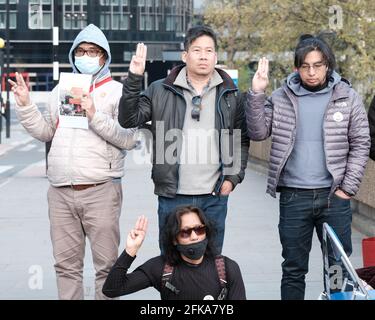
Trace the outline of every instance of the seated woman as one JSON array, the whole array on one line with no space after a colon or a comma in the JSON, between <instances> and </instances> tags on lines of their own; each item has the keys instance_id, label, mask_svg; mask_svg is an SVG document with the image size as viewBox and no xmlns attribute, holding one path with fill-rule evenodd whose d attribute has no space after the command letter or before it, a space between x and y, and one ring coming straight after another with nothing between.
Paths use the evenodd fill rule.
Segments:
<instances>
[{"instance_id":1,"label":"seated woman","mask_svg":"<svg viewBox=\"0 0 375 320\"><path fill-rule=\"evenodd\" d=\"M103 287L103 293L108 297L112 298L133 293L152 286L160 292L162 300L246 300L244 284L238 264L229 258L215 255L213 241L213 229L200 208L188 206L178 208L169 217L165 229L163 240L164 255L153 258L139 267L130 274L128 270L143 242L146 234L148 220L143 216L139 218L134 228L128 235L125 250L112 268Z\"/></svg>"}]
</instances>

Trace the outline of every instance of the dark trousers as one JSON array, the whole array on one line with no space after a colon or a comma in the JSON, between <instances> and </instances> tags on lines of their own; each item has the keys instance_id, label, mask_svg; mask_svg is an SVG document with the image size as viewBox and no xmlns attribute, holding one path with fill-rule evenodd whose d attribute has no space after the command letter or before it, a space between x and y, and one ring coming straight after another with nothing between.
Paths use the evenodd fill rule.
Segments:
<instances>
[{"instance_id":1,"label":"dark trousers","mask_svg":"<svg viewBox=\"0 0 375 320\"><path fill-rule=\"evenodd\" d=\"M351 233L352 212L351 214L350 200L346 200L333 195L329 198L330 188L316 189L311 190L291 188L281 188L280 201L280 212L279 233L282 246L282 255L284 259L282 265L281 300L303 300L305 295L305 276L308 272L309 254L311 250L314 227L320 242L322 245L322 236L323 224L327 223L333 228L342 244L346 253L349 257L352 252ZM329 264L342 266L341 262L335 260L330 244L328 247ZM344 276L346 271L342 268Z\"/></svg>"},{"instance_id":2,"label":"dark trousers","mask_svg":"<svg viewBox=\"0 0 375 320\"><path fill-rule=\"evenodd\" d=\"M183 206L193 206L198 207L204 211L205 215L212 223L216 230L217 234L214 242L218 254L221 253L224 240L225 226L225 222L227 214L227 210L228 196L214 195L199 195L195 196L183 195L176 195L176 198L168 198L159 196L158 200L159 234L159 244L162 254L163 252L161 242L165 224L166 224L168 216L173 212L176 207Z\"/></svg>"}]
</instances>

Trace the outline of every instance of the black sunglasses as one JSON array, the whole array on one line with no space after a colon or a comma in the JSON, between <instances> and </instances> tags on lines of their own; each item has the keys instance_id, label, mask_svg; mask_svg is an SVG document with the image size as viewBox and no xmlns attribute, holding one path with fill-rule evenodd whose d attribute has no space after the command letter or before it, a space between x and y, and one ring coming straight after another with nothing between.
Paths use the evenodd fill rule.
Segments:
<instances>
[{"instance_id":1,"label":"black sunglasses","mask_svg":"<svg viewBox=\"0 0 375 320\"><path fill-rule=\"evenodd\" d=\"M206 232L206 226L202 225L203 226L192 227L194 228L184 229L179 231L178 234L181 238L185 238L185 239L190 237L193 231L194 231L196 235L200 236L205 234Z\"/></svg>"},{"instance_id":2,"label":"black sunglasses","mask_svg":"<svg viewBox=\"0 0 375 320\"><path fill-rule=\"evenodd\" d=\"M200 115L201 107L202 97L200 96L194 96L192 99L193 108L191 113L192 119L199 121L200 121Z\"/></svg>"}]
</instances>

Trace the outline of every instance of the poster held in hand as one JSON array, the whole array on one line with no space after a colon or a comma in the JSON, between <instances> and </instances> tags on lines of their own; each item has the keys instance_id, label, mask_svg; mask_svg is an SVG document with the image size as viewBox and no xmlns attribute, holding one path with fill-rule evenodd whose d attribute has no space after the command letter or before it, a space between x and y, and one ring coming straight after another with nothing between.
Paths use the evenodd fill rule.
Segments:
<instances>
[{"instance_id":1,"label":"poster held in hand","mask_svg":"<svg viewBox=\"0 0 375 320\"><path fill-rule=\"evenodd\" d=\"M89 94L92 79L92 75L69 73L60 73L60 80L58 88L59 126L65 128L71 128L84 129L88 130L88 119L85 110L81 108L82 99L85 94Z\"/></svg>"}]
</instances>

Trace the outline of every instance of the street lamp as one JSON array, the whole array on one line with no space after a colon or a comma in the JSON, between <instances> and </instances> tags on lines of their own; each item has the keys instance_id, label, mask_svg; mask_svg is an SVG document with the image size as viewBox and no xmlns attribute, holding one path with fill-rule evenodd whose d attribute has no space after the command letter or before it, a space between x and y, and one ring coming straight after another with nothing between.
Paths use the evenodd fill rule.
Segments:
<instances>
[{"instance_id":1,"label":"street lamp","mask_svg":"<svg viewBox=\"0 0 375 320\"><path fill-rule=\"evenodd\" d=\"M10 39L9 33L10 25L9 2L9 0L6 0L5 4L6 4L5 8L6 12L6 40L0 38L0 76L1 82L0 80L1 85L0 106L0 142L1 144L2 121L2 117L4 116L6 120L6 138L10 138L10 103L9 99L10 97L8 81L9 76L10 64L10 43L9 39ZM5 80L4 87L6 90L6 102L4 105L3 98L3 78L5 74ZM4 54L3 49L6 42L6 66L4 63Z\"/></svg>"}]
</instances>

